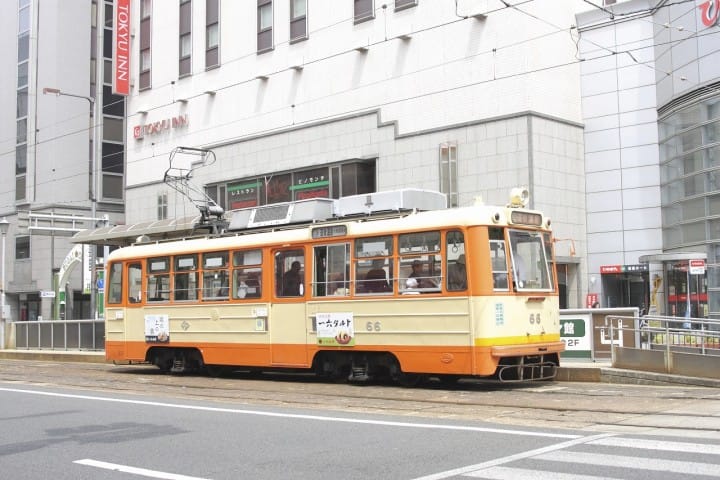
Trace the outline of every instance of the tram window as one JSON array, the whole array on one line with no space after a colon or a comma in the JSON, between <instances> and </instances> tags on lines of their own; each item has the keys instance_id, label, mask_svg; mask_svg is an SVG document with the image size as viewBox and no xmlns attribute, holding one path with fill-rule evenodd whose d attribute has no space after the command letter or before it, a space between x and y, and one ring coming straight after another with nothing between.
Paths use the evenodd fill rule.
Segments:
<instances>
[{"instance_id":1,"label":"tram window","mask_svg":"<svg viewBox=\"0 0 720 480\"><path fill-rule=\"evenodd\" d=\"M233 252L233 298L237 299L250 298L259 298L262 293L262 270L261 266L262 260L262 250L250 250L252 251Z\"/></svg>"},{"instance_id":2,"label":"tram window","mask_svg":"<svg viewBox=\"0 0 720 480\"><path fill-rule=\"evenodd\" d=\"M464 236L462 232L458 231L451 231L447 233L446 262L447 267L446 284L447 291L461 291L467 289L467 274Z\"/></svg>"},{"instance_id":3,"label":"tram window","mask_svg":"<svg viewBox=\"0 0 720 480\"><path fill-rule=\"evenodd\" d=\"M313 296L322 296L333 295L344 296L349 295L348 283L349 281L349 260L350 248L348 243L314 247L314 255Z\"/></svg>"},{"instance_id":4,"label":"tram window","mask_svg":"<svg viewBox=\"0 0 720 480\"><path fill-rule=\"evenodd\" d=\"M357 287L358 293L385 294L391 294L393 290L393 277L392 258L386 257L379 257L370 259L359 259L356 264L357 280Z\"/></svg>"},{"instance_id":5,"label":"tram window","mask_svg":"<svg viewBox=\"0 0 720 480\"><path fill-rule=\"evenodd\" d=\"M490 240L490 254L493 279L493 288L496 290L508 290L508 280L507 259L505 247L505 242L502 240Z\"/></svg>"},{"instance_id":6,"label":"tram window","mask_svg":"<svg viewBox=\"0 0 720 480\"><path fill-rule=\"evenodd\" d=\"M159 257L148 259L147 266L148 270L147 293L147 298L149 302L169 301L170 291L170 282L169 267L170 263L168 257Z\"/></svg>"},{"instance_id":7,"label":"tram window","mask_svg":"<svg viewBox=\"0 0 720 480\"><path fill-rule=\"evenodd\" d=\"M224 251L222 252L216 252L206 253L202 255L202 263L203 267L202 280L202 295L204 301L228 300L229 294L228 252Z\"/></svg>"},{"instance_id":8,"label":"tram window","mask_svg":"<svg viewBox=\"0 0 720 480\"><path fill-rule=\"evenodd\" d=\"M403 234L399 236L400 264L400 291L404 293L417 292L428 292L439 291L442 277L442 262L440 254L430 254L426 252L440 252L440 232L436 231Z\"/></svg>"},{"instance_id":9,"label":"tram window","mask_svg":"<svg viewBox=\"0 0 720 480\"><path fill-rule=\"evenodd\" d=\"M393 267L393 236L388 236L364 238L355 240L355 264L356 294L392 294L394 284Z\"/></svg>"},{"instance_id":10,"label":"tram window","mask_svg":"<svg viewBox=\"0 0 720 480\"><path fill-rule=\"evenodd\" d=\"M280 251L275 254L275 287L276 295L280 297L296 297L304 295L304 254L303 250L289 250L285 251Z\"/></svg>"},{"instance_id":11,"label":"tram window","mask_svg":"<svg viewBox=\"0 0 720 480\"><path fill-rule=\"evenodd\" d=\"M510 253L513 267L513 281L516 286L517 290L548 290L552 288L550 282L552 277L549 271L549 264L546 254L546 250L541 234L537 232L510 230L509 235L511 247Z\"/></svg>"},{"instance_id":12,"label":"tram window","mask_svg":"<svg viewBox=\"0 0 720 480\"><path fill-rule=\"evenodd\" d=\"M137 263L128 265L128 299L129 303L139 303L142 299L142 269L141 264Z\"/></svg>"},{"instance_id":13,"label":"tram window","mask_svg":"<svg viewBox=\"0 0 720 480\"><path fill-rule=\"evenodd\" d=\"M551 288L554 288L555 282L554 254L553 250L554 244L551 235L548 233L543 233L543 240L545 247L545 251L546 257L551 264L549 270L549 283Z\"/></svg>"},{"instance_id":14,"label":"tram window","mask_svg":"<svg viewBox=\"0 0 720 480\"><path fill-rule=\"evenodd\" d=\"M425 255L404 256L400 258L400 292L405 293L438 292L440 289L442 267L441 256L437 254Z\"/></svg>"},{"instance_id":15,"label":"tram window","mask_svg":"<svg viewBox=\"0 0 720 480\"><path fill-rule=\"evenodd\" d=\"M120 263L113 263L110 267L108 287L108 304L119 304L122 300L122 271L123 265Z\"/></svg>"},{"instance_id":16,"label":"tram window","mask_svg":"<svg viewBox=\"0 0 720 480\"><path fill-rule=\"evenodd\" d=\"M434 252L438 252L440 249L440 232L434 231L422 232L400 235L399 240L399 250L400 254Z\"/></svg>"},{"instance_id":17,"label":"tram window","mask_svg":"<svg viewBox=\"0 0 720 480\"><path fill-rule=\"evenodd\" d=\"M198 267L197 254L185 255L174 257L174 299L178 301L189 300L197 300L198 296L198 275L196 271Z\"/></svg>"}]
</instances>

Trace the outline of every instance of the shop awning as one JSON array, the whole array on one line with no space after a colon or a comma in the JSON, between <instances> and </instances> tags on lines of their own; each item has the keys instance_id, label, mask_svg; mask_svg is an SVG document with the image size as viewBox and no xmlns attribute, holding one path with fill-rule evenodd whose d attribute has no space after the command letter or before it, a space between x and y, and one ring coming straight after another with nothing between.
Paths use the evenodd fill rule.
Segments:
<instances>
[{"instance_id":1,"label":"shop awning","mask_svg":"<svg viewBox=\"0 0 720 480\"><path fill-rule=\"evenodd\" d=\"M639 261L642 263L659 263L675 261L692 260L700 259L705 260L707 259L707 254L698 252L674 252L670 253L666 253L645 255L639 257Z\"/></svg>"}]
</instances>

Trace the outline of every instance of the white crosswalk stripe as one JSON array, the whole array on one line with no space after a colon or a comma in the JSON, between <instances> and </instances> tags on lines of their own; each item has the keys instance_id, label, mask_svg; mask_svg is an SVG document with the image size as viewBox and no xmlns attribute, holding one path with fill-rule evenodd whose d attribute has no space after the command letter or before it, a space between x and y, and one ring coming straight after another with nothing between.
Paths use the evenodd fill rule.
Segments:
<instances>
[{"instance_id":1,"label":"white crosswalk stripe","mask_svg":"<svg viewBox=\"0 0 720 480\"><path fill-rule=\"evenodd\" d=\"M515 480L602 480L617 480L612 477L604 476L599 477L590 475L570 474L558 472L523 469L504 467L493 467L486 470L478 471L469 473L463 476L470 477L481 478L487 480L506 480L510 479Z\"/></svg>"},{"instance_id":2,"label":"white crosswalk stripe","mask_svg":"<svg viewBox=\"0 0 720 480\"><path fill-rule=\"evenodd\" d=\"M588 445L598 445L629 448L637 448L687 453L697 453L713 455L720 455L720 445L705 444L682 442L675 442L630 438L614 437L609 437L588 442Z\"/></svg>"},{"instance_id":3,"label":"white crosswalk stripe","mask_svg":"<svg viewBox=\"0 0 720 480\"><path fill-rule=\"evenodd\" d=\"M530 455L517 454L502 461L491 461L476 465L476 469L462 471L461 476L489 480L582 480L623 479L625 475L617 476L619 472L628 472L628 478L635 478L643 472L661 472L670 478L677 478L681 475L702 475L708 478L720 478L720 463L717 462L720 455L720 445L638 438L625 438L619 436L595 437L585 443L573 442L562 449L537 451ZM688 454L705 455L710 462L676 460L667 458L667 452L678 454ZM585 450L592 446L619 448L621 453L593 453L585 451L573 451L583 444ZM574 469L583 473L566 473L568 469L562 465L577 465ZM518 461L524 461L522 468L512 466ZM528 466L527 462L537 462L537 465ZM648 452L653 452L652 456L648 456Z\"/></svg>"},{"instance_id":4,"label":"white crosswalk stripe","mask_svg":"<svg viewBox=\"0 0 720 480\"><path fill-rule=\"evenodd\" d=\"M653 458L600 454L580 452L573 452L563 456L557 455L543 454L533 458L535 459L607 467L608 466L630 469L639 469L649 471L674 472L679 473L703 475L720 478L720 467L716 464L711 464Z\"/></svg>"}]
</instances>

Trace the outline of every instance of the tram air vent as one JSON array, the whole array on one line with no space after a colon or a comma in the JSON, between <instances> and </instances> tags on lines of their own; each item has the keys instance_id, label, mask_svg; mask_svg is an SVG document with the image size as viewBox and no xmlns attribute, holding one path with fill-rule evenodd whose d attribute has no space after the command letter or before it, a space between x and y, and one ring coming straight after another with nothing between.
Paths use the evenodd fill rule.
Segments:
<instances>
[{"instance_id":1,"label":"tram air vent","mask_svg":"<svg viewBox=\"0 0 720 480\"><path fill-rule=\"evenodd\" d=\"M249 228L314 222L328 219L333 216L334 201L330 199L318 198L306 200L264 206L232 211L232 217L229 227L230 232Z\"/></svg>"}]
</instances>

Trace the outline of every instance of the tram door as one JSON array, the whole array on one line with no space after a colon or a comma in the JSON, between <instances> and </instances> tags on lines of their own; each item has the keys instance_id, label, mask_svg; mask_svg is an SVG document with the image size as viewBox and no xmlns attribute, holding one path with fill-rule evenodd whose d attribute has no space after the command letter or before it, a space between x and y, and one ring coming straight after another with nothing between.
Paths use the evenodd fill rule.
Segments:
<instances>
[{"instance_id":1,"label":"tram door","mask_svg":"<svg viewBox=\"0 0 720 480\"><path fill-rule=\"evenodd\" d=\"M274 271L273 300L268 317L268 326L272 343L271 350L271 358L273 366L308 367L309 363L307 352L307 318L305 300L307 285L307 266L303 249L277 250L273 253Z\"/></svg>"}]
</instances>

